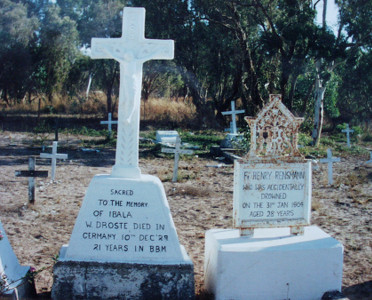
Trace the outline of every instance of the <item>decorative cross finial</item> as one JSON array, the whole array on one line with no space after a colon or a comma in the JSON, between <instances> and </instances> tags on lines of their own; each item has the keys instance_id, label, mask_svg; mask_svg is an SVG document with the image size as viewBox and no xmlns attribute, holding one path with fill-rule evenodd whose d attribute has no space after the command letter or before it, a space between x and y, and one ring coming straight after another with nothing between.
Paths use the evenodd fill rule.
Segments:
<instances>
[{"instance_id":1,"label":"decorative cross finial","mask_svg":"<svg viewBox=\"0 0 372 300\"><path fill-rule=\"evenodd\" d=\"M285 107L281 101L282 96L278 94L271 94L269 103L260 111L256 118L250 117L244 117L250 127L251 133L251 138L250 151L247 156L248 159L279 159L294 160L303 159L297 148L298 132L300 125L303 121L303 118L297 118Z\"/></svg>"},{"instance_id":2,"label":"decorative cross finial","mask_svg":"<svg viewBox=\"0 0 372 300\"><path fill-rule=\"evenodd\" d=\"M125 7L123 15L123 29L121 38L93 38L92 42L91 57L95 59L116 59L120 64L120 85L119 98L118 121L118 129L115 164L112 171L112 176L119 177L138 178L141 174L138 164L138 150L139 130L140 104L142 80L142 67L144 62L153 59L173 59L174 55L174 42L171 40L163 40L147 39L144 37L145 21L145 8L131 8Z\"/></svg>"}]
</instances>

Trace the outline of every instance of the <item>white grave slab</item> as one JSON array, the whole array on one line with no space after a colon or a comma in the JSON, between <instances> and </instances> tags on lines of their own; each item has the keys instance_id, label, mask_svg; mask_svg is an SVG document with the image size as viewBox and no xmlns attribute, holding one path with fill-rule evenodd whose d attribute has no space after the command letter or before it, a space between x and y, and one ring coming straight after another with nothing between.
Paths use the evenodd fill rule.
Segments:
<instances>
[{"instance_id":1,"label":"white grave slab","mask_svg":"<svg viewBox=\"0 0 372 300\"><path fill-rule=\"evenodd\" d=\"M18 260L11 246L4 229L0 220L0 231L3 237L0 241L0 276L6 275L6 284L10 286L4 291L5 295L16 298L17 296L21 299L30 298L36 294L35 290L34 285L32 280L31 284L28 280L27 275L30 270L30 266L24 266L20 265Z\"/></svg>"},{"instance_id":2,"label":"white grave slab","mask_svg":"<svg viewBox=\"0 0 372 300\"><path fill-rule=\"evenodd\" d=\"M156 141L157 143L168 144L176 144L176 140L179 135L177 131L164 131L158 130L160 131L156 131Z\"/></svg>"},{"instance_id":3,"label":"white grave slab","mask_svg":"<svg viewBox=\"0 0 372 300\"><path fill-rule=\"evenodd\" d=\"M118 115L118 133L115 164L110 175L96 175L91 181L78 216L68 245L62 247L58 261L54 268L54 283L52 291L52 299L86 298L107 299L149 299L154 296L166 299L193 299L194 292L193 264L179 242L162 183L157 177L142 174L138 164L138 143L139 139L140 101L142 78L142 66L145 61L153 59L173 59L174 43L170 40L153 40L144 38L145 18L145 8L124 8L123 17L123 34L121 38L92 38L92 58L111 58L120 62L120 85Z\"/></svg>"},{"instance_id":4,"label":"white grave slab","mask_svg":"<svg viewBox=\"0 0 372 300\"><path fill-rule=\"evenodd\" d=\"M240 300L253 299L258 300L277 299L308 300L321 299L325 292L334 290L341 291L342 276L343 246L336 240L315 226L305 227L304 234L295 236L290 234L289 228L256 229L253 238L241 237L238 229L214 229L206 232L205 264L204 268L205 274L205 286L208 291L214 294L216 300L229 299Z\"/></svg>"}]
</instances>

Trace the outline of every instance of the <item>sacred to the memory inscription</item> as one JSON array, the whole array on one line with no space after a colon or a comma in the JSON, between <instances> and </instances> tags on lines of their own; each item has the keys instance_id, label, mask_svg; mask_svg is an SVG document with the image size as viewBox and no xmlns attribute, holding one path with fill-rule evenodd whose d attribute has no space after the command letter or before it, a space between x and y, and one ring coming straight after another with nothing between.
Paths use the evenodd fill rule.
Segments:
<instances>
[{"instance_id":1,"label":"sacred to the memory inscription","mask_svg":"<svg viewBox=\"0 0 372 300\"><path fill-rule=\"evenodd\" d=\"M119 261L136 261L148 258L152 260L163 259L164 257L175 258L179 257L178 240L173 222L169 216L170 212L168 206L160 203L161 199L165 199L164 191L158 188L158 185L153 176L148 176L148 181L145 189L137 180L126 180L124 184L119 180L104 176L95 176L91 183L86 196L89 200L89 205L81 208L72 236L66 255L66 259L73 259Z\"/></svg>"},{"instance_id":2,"label":"sacred to the memory inscription","mask_svg":"<svg viewBox=\"0 0 372 300\"><path fill-rule=\"evenodd\" d=\"M234 222L236 227L266 227L274 225L283 226L309 224L311 196L311 167L310 162L300 163L288 163L282 164L258 163L254 164L250 163L244 164L237 162L235 166L234 195Z\"/></svg>"}]
</instances>

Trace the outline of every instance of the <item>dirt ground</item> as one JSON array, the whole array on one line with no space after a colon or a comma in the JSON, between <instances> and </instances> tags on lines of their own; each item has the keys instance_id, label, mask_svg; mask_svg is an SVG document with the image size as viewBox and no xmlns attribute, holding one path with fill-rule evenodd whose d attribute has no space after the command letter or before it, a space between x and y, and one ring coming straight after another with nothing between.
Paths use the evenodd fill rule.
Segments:
<instances>
[{"instance_id":1,"label":"dirt ground","mask_svg":"<svg viewBox=\"0 0 372 300\"><path fill-rule=\"evenodd\" d=\"M109 174L114 163L114 148L106 148L98 152L85 152L81 151L83 137L68 135L60 135L59 153L68 153L69 157L67 161L58 161L56 180L53 184L49 178L37 178L36 183L36 200L34 205L28 204L27 191L27 178L15 178L15 170L27 170L29 156L37 156L37 170L50 170L50 160L39 159L40 147L35 144L35 137L30 134L1 131L0 136L0 217L8 237L21 264L33 266L37 269L47 268L36 276L36 284L39 295L48 296L53 283L52 274L53 259L58 253L61 246L68 243L78 211L91 178L96 174ZM372 167L362 164L370 157L341 157L341 162L334 165L334 186L327 186L327 167L323 164L313 171L313 199L312 224L316 224L344 245L343 293L350 299L372 299L372 171ZM160 157L145 158L140 154L140 165L142 173L156 175L163 181L170 206L181 244L183 244L194 263L196 298L203 298L203 282L204 240L205 231L214 228L232 228L233 165L218 168L206 166L220 163L210 158L196 157L180 161L180 177L187 178L175 183L168 181L172 174L173 160Z\"/></svg>"}]
</instances>

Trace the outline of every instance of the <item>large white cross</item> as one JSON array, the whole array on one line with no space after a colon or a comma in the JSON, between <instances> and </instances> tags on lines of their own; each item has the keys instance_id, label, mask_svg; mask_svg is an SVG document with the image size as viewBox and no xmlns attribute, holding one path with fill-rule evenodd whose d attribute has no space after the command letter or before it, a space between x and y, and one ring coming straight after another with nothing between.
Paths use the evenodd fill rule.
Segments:
<instances>
[{"instance_id":1,"label":"large white cross","mask_svg":"<svg viewBox=\"0 0 372 300\"><path fill-rule=\"evenodd\" d=\"M57 153L58 142L54 140L53 144L52 153L42 153L40 154L40 158L47 158L51 159L52 168L51 177L52 181L56 180L55 179L56 163L57 158L58 159L67 159L69 155L65 154Z\"/></svg>"},{"instance_id":2,"label":"large white cross","mask_svg":"<svg viewBox=\"0 0 372 300\"><path fill-rule=\"evenodd\" d=\"M340 160L340 158L332 157L332 153L331 149L328 148L327 151L327 158L321 159L320 160L321 163L328 163L328 184L332 185L333 183L333 163L335 162L339 162Z\"/></svg>"},{"instance_id":3,"label":"large white cross","mask_svg":"<svg viewBox=\"0 0 372 300\"><path fill-rule=\"evenodd\" d=\"M165 40L147 39L144 37L145 17L145 8L131 8L125 7L123 14L123 20L122 37L118 38L93 38L91 45L91 58L98 59L116 59L120 64L120 83L118 117L118 135L117 139L115 164L112 170L112 175L116 177L121 177L138 178L141 173L138 164L138 148L139 134L140 104L142 80L142 67L144 62L153 59L173 59L174 55L174 41L170 40Z\"/></svg>"},{"instance_id":4,"label":"large white cross","mask_svg":"<svg viewBox=\"0 0 372 300\"><path fill-rule=\"evenodd\" d=\"M190 155L194 153L193 152L192 150L187 150L181 149L181 141L178 135L176 139L175 149L169 148L163 148L160 150L164 153L174 153L175 155L174 166L173 171L173 175L172 182L176 182L177 181L178 173L178 168L179 158L180 154L186 154Z\"/></svg>"},{"instance_id":5,"label":"large white cross","mask_svg":"<svg viewBox=\"0 0 372 300\"><path fill-rule=\"evenodd\" d=\"M245 110L235 110L235 101L231 101L231 111L222 112L222 115L231 115L232 117L232 127L230 126L232 132L230 133L234 134L237 134L236 117L237 114L241 114L245 112Z\"/></svg>"},{"instance_id":6,"label":"large white cross","mask_svg":"<svg viewBox=\"0 0 372 300\"><path fill-rule=\"evenodd\" d=\"M117 124L118 124L118 121L116 120L112 120L112 114L110 113L108 113L108 120L106 121L100 121L100 124L104 125L107 124L108 126L108 130L111 137L112 125Z\"/></svg>"},{"instance_id":7,"label":"large white cross","mask_svg":"<svg viewBox=\"0 0 372 300\"><path fill-rule=\"evenodd\" d=\"M350 149L351 146L350 141L350 133L352 133L355 131L349 128L349 124L347 124L346 127L346 129L343 129L342 132L345 132L347 136L347 145Z\"/></svg>"}]
</instances>

